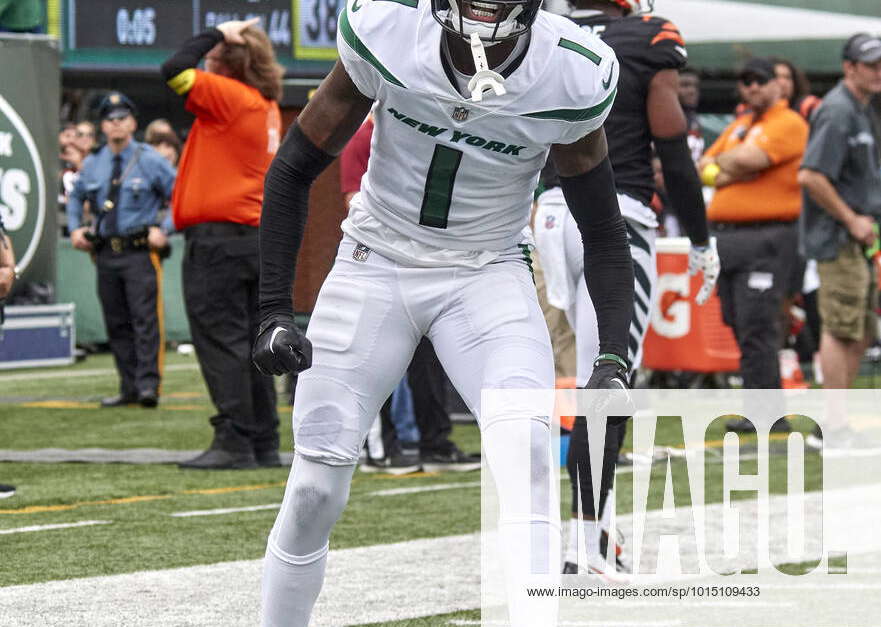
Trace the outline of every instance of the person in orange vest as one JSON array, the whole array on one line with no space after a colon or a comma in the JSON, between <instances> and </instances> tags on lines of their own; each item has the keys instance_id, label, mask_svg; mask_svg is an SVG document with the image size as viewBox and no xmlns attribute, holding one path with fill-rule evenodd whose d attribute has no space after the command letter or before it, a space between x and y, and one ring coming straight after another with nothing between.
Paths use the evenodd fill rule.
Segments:
<instances>
[{"instance_id":1,"label":"person in orange vest","mask_svg":"<svg viewBox=\"0 0 881 627\"><path fill-rule=\"evenodd\" d=\"M740 350L743 387L748 389L781 388L778 354L782 341L782 304L797 256L797 222L801 209L801 197L796 176L807 141L808 126L803 117L790 108L775 77L774 63L765 57L748 60L739 74L739 87L748 107L747 112L737 117L707 151L699 164L705 184L717 188L708 210L711 230L716 236L722 267L718 288L724 321L733 329ZM752 423L746 420L729 423L732 430L750 430ZM788 422L775 423L775 429L789 429Z\"/></svg>"}]
</instances>

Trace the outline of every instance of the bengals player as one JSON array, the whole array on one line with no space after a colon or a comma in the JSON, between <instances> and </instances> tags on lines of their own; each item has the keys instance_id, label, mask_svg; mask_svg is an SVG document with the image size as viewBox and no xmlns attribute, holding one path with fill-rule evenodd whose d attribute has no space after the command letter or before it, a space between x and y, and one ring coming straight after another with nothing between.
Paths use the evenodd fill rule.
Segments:
<instances>
[{"instance_id":1,"label":"bengals player","mask_svg":"<svg viewBox=\"0 0 881 627\"><path fill-rule=\"evenodd\" d=\"M652 147L660 158L670 201L692 243L689 259L690 272L704 272L704 283L696 299L701 305L711 294L720 268L714 242L709 239L700 182L687 143L687 122L678 97L678 73L687 63L686 45L677 27L663 18L647 14L652 8L650 0L577 0L567 16L582 28L595 34L614 50L620 63L617 97L605 126L620 208L628 226L634 269L634 316L630 329L628 360L632 372L640 365L643 339L648 326L656 277L655 258L655 234L659 223L651 204L654 189ZM576 333L578 358L577 381L582 388L592 373L597 344L593 306L583 282L578 279L580 242L550 166L544 170L544 193L538 198L535 232L539 253L550 262L543 264L548 283L565 287L554 295L571 294L570 300L562 305ZM607 425L598 508L594 503L585 418L575 421L567 462L573 490L573 511L564 573L579 573L577 543L579 521L583 521L588 563L582 566L581 572L592 572L613 583L620 575L605 566L600 549L605 539L595 521L605 512L605 502L613 481L615 465L627 425ZM542 254L543 250L562 246L564 255ZM553 258L561 260L554 268Z\"/></svg>"}]
</instances>

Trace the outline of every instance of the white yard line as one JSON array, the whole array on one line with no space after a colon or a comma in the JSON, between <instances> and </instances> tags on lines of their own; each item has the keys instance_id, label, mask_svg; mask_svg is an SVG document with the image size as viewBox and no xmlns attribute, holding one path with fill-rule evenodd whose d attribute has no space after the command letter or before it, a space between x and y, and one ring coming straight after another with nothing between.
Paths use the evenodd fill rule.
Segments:
<instances>
[{"instance_id":1,"label":"white yard line","mask_svg":"<svg viewBox=\"0 0 881 627\"><path fill-rule=\"evenodd\" d=\"M31 372L2 375L0 375L0 385L8 382L42 380L74 378L79 377L95 377L117 375L116 369L107 368L105 369L93 369L71 370L54 371L46 372L39 370ZM198 370L198 364L174 364L164 366L164 371L177 371Z\"/></svg>"},{"instance_id":2,"label":"white yard line","mask_svg":"<svg viewBox=\"0 0 881 627\"><path fill-rule=\"evenodd\" d=\"M407 488L387 489L368 493L368 496L391 496L411 494L465 488L479 487L482 482L477 481L473 482L468 482L445 484L440 484L429 486Z\"/></svg>"},{"instance_id":3,"label":"white yard line","mask_svg":"<svg viewBox=\"0 0 881 627\"><path fill-rule=\"evenodd\" d=\"M124 625L131 627L161 625L214 626L252 626L258 623L262 560L249 560L175 569L69 580L0 588L0 625L97 626ZM325 586L316 606L311 627L337 627L368 622L393 621L480 607L480 554L479 535L471 534L331 551L328 562Z\"/></svg>"},{"instance_id":4,"label":"white yard line","mask_svg":"<svg viewBox=\"0 0 881 627\"><path fill-rule=\"evenodd\" d=\"M254 506L234 508L224 508L205 510L199 510L176 512L170 514L171 517L191 517L204 516L219 515L243 512L247 512L267 510L278 509L281 504L277 503L269 504Z\"/></svg>"},{"instance_id":5,"label":"white yard line","mask_svg":"<svg viewBox=\"0 0 881 627\"><path fill-rule=\"evenodd\" d=\"M73 523L50 524L4 529L0 529L0 535L53 530L100 525L110 524L114 521L108 521L93 520L89 521L81 521Z\"/></svg>"},{"instance_id":6,"label":"white yard line","mask_svg":"<svg viewBox=\"0 0 881 627\"><path fill-rule=\"evenodd\" d=\"M254 625L259 619L261 559L165 570L58 581L0 588L0 625L129 625L136 627L151 625L227 626ZM312 627L336 627L437 615L480 606L481 571L479 534L470 534L330 551L325 587L315 609ZM823 587L858 613L872 610L864 600L880 587L871 576L846 580L836 576L817 579L762 581L762 598L683 598L591 599L577 602L577 614L563 618L582 625L581 618L607 625L606 617L621 621L626 607L628 625L643 627L658 625L701 625L705 627L731 626L733 616L757 612L782 618L773 624L841 625L840 603L830 603ZM858 515L867 503L874 504L876 486L863 486L849 490L832 490L824 495L824 506L841 511L848 523L845 529L837 529L836 539L845 531L855 544L837 547L848 550L850 558L867 551L878 554L874 522ZM653 587L717 584L718 580L659 576L649 584ZM676 533L676 526L661 510L650 513L645 524L656 532ZM785 496L771 498L772 525L779 524L786 505ZM743 539L747 555L756 544L756 538L750 535ZM721 505L711 505L703 513L717 519ZM761 581L740 577L734 585L757 585ZM756 504L738 503L745 516ZM630 516L621 518L622 528L631 526ZM644 556L659 549L650 546Z\"/></svg>"}]
</instances>

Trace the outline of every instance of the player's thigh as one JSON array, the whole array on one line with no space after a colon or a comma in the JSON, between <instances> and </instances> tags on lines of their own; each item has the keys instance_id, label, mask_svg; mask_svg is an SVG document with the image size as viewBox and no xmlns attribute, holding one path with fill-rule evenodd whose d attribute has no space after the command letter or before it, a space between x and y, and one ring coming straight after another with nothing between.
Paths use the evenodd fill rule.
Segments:
<instances>
[{"instance_id":1,"label":"player's thigh","mask_svg":"<svg viewBox=\"0 0 881 627\"><path fill-rule=\"evenodd\" d=\"M394 271L387 261L376 255L364 262L352 261L345 240L335 264L320 291L307 332L313 348L313 366L299 376L293 411L295 447L301 455L314 460L334 464L355 463L371 423L405 371L420 337L409 320L400 298Z\"/></svg>"},{"instance_id":2,"label":"player's thigh","mask_svg":"<svg viewBox=\"0 0 881 627\"><path fill-rule=\"evenodd\" d=\"M553 355L547 328L539 305L529 269L524 262L511 260L490 265L460 277L454 297L429 330L429 336L444 367L451 380L471 410L480 416L481 389L554 389Z\"/></svg>"}]
</instances>

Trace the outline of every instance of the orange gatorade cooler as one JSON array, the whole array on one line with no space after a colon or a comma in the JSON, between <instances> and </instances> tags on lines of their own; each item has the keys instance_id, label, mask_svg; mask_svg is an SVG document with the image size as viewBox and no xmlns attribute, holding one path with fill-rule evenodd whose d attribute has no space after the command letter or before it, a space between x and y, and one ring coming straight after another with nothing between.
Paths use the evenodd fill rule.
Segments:
<instances>
[{"instance_id":1,"label":"orange gatorade cooler","mask_svg":"<svg viewBox=\"0 0 881 627\"><path fill-rule=\"evenodd\" d=\"M657 264L658 280L653 301L649 327L644 344L643 367L664 371L687 371L708 373L721 372L735 372L739 370L740 352L732 331L722 320L720 300L715 292L704 306L699 306L693 301L703 282L702 274L690 278L687 270L690 241L686 238L658 238L657 243Z\"/></svg>"}]
</instances>

